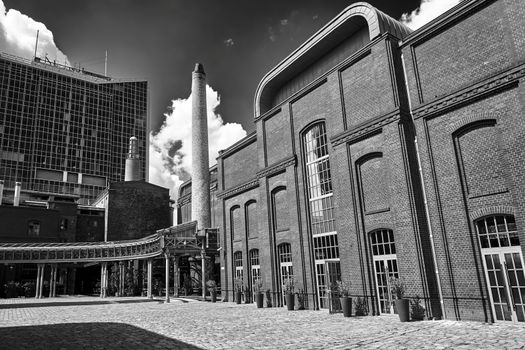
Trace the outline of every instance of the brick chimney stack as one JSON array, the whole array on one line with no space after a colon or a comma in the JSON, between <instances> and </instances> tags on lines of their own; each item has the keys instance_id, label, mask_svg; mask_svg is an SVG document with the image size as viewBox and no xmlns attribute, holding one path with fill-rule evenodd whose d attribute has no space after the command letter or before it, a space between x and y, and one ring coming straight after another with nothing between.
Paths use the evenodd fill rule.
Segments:
<instances>
[{"instance_id":1,"label":"brick chimney stack","mask_svg":"<svg viewBox=\"0 0 525 350\"><path fill-rule=\"evenodd\" d=\"M192 74L192 191L191 208L192 220L196 220L198 229L209 228L211 224L210 196L209 189L210 184L209 171L208 138L207 115L206 92L206 76L202 64L197 63Z\"/></svg>"}]
</instances>

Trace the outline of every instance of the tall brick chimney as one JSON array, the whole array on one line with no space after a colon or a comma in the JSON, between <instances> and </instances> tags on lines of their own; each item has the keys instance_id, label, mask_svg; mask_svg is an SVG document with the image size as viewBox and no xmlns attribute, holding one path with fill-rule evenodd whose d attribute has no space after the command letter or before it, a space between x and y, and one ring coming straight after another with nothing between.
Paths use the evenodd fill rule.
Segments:
<instances>
[{"instance_id":1,"label":"tall brick chimney","mask_svg":"<svg viewBox=\"0 0 525 350\"><path fill-rule=\"evenodd\" d=\"M208 143L207 111L206 98L206 76L202 64L197 63L192 74L192 163L191 208L192 220L196 220L198 229L209 228L211 225L210 202L209 183L209 166Z\"/></svg>"},{"instance_id":2,"label":"tall brick chimney","mask_svg":"<svg viewBox=\"0 0 525 350\"><path fill-rule=\"evenodd\" d=\"M138 149L138 139L134 136L130 138L129 147L129 151L126 159L125 166L125 181L136 181L140 180L140 161Z\"/></svg>"}]
</instances>

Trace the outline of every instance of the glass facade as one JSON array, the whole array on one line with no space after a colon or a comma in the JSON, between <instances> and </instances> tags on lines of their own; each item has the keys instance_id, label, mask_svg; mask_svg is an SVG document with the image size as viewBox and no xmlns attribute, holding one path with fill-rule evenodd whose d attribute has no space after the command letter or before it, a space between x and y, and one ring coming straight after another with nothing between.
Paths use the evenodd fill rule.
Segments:
<instances>
[{"instance_id":1,"label":"glass facade","mask_svg":"<svg viewBox=\"0 0 525 350\"><path fill-rule=\"evenodd\" d=\"M142 160L140 175L143 180L146 176L147 124L147 81L123 82L87 72L40 62L33 62L2 54L0 58L0 179L4 179L6 188L13 188L16 181L22 182L22 189L44 192L79 195L82 204L89 204L109 182L124 180L125 159L131 135L136 136L139 142L139 155Z\"/></svg>"},{"instance_id":2,"label":"glass facade","mask_svg":"<svg viewBox=\"0 0 525 350\"><path fill-rule=\"evenodd\" d=\"M331 287L336 281L341 279L339 256L338 239L335 226L333 194L326 128L324 123L318 123L303 134L303 157L305 161L310 220L310 229L312 233L315 257L318 301L320 308L329 308L328 294Z\"/></svg>"}]
</instances>

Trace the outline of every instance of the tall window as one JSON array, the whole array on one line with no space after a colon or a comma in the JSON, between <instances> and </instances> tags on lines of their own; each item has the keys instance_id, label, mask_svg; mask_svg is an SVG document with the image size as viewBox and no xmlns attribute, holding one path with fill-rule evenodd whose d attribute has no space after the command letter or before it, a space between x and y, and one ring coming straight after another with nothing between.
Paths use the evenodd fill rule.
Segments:
<instances>
[{"instance_id":1,"label":"tall window","mask_svg":"<svg viewBox=\"0 0 525 350\"><path fill-rule=\"evenodd\" d=\"M303 139L307 174L308 192L312 232L314 235L329 232L335 231L335 222L333 212L333 197L329 157L328 150L327 137L324 122L311 127L304 135Z\"/></svg>"},{"instance_id":2,"label":"tall window","mask_svg":"<svg viewBox=\"0 0 525 350\"><path fill-rule=\"evenodd\" d=\"M242 252L240 251L238 251L234 253L233 257L234 257L235 277L240 279L243 280L243 267Z\"/></svg>"},{"instance_id":3,"label":"tall window","mask_svg":"<svg viewBox=\"0 0 525 350\"><path fill-rule=\"evenodd\" d=\"M283 243L278 246L278 252L280 268L281 287L285 281L293 277L293 269L292 258L291 245L288 243Z\"/></svg>"},{"instance_id":4,"label":"tall window","mask_svg":"<svg viewBox=\"0 0 525 350\"><path fill-rule=\"evenodd\" d=\"M303 158L305 162L307 189L310 219L310 230L313 236L316 269L318 302L320 308L327 308L329 289L341 278L338 243L334 214L333 194L326 128L324 123L317 123L303 134Z\"/></svg>"},{"instance_id":5,"label":"tall window","mask_svg":"<svg viewBox=\"0 0 525 350\"><path fill-rule=\"evenodd\" d=\"M261 279L260 272L259 250L257 249L251 249L249 253L249 257L251 273L252 283L252 290L255 285L256 285L257 281Z\"/></svg>"}]
</instances>

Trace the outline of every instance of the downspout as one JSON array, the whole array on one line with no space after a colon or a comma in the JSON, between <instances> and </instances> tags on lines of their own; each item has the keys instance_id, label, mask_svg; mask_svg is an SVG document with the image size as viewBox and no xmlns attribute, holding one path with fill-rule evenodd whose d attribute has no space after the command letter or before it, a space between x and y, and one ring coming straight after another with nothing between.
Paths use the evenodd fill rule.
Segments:
<instances>
[{"instance_id":1,"label":"downspout","mask_svg":"<svg viewBox=\"0 0 525 350\"><path fill-rule=\"evenodd\" d=\"M423 173L421 164L419 148L416 134L414 138L415 147L418 165L418 171L420 179L422 194L424 203L424 207L427 225L431 247L433 262L434 263L437 286L442 314L443 319L446 319L446 315L443 296L438 264L435 245L431 223L426 192ZM401 52L401 58L406 90L409 110L409 113L413 121L411 101L405 65L404 55ZM415 134L415 127L414 132Z\"/></svg>"}]
</instances>

